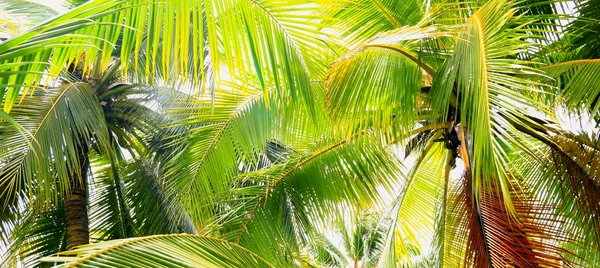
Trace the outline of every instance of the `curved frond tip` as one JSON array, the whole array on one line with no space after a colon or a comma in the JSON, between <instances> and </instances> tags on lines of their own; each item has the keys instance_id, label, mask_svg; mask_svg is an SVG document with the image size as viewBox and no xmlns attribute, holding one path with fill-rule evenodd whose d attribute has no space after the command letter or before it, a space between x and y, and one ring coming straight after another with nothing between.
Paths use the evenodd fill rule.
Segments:
<instances>
[{"instance_id":1,"label":"curved frond tip","mask_svg":"<svg viewBox=\"0 0 600 268\"><path fill-rule=\"evenodd\" d=\"M100 243L81 246L73 250L59 253L58 256L43 258L43 262L64 263L58 267L85 267L90 266L101 267L154 267L158 266L181 267L257 267L274 267L263 259L240 246L220 239L196 235L182 234L171 234L105 241ZM120 260L128 260L126 263Z\"/></svg>"}]
</instances>

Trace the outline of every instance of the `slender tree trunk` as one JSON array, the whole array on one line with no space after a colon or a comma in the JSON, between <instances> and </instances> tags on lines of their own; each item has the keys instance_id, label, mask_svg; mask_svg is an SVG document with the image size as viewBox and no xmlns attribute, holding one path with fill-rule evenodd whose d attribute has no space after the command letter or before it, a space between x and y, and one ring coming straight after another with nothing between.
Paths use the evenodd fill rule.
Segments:
<instances>
[{"instance_id":1,"label":"slender tree trunk","mask_svg":"<svg viewBox=\"0 0 600 268\"><path fill-rule=\"evenodd\" d=\"M89 243L89 224L87 208L87 191L85 182L87 179L89 165L88 148L85 141L81 141L78 150L80 167L79 171L73 172L70 178L70 194L67 194L65 201L66 238L66 249L72 249L73 247Z\"/></svg>"}]
</instances>

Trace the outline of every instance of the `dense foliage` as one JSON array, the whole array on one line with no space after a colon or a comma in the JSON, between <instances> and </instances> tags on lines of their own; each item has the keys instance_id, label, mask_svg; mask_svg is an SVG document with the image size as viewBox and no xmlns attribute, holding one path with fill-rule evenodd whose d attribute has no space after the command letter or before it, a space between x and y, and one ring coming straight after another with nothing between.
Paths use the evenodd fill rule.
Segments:
<instances>
[{"instance_id":1,"label":"dense foliage","mask_svg":"<svg viewBox=\"0 0 600 268\"><path fill-rule=\"evenodd\" d=\"M58 12L52 5L16 0L0 2L0 185L0 266L175 267L595 267L600 265L600 156L600 57L599 52L600 0L485 0L465 2L450 0L162 0L112 0L66 1Z\"/></svg>"}]
</instances>

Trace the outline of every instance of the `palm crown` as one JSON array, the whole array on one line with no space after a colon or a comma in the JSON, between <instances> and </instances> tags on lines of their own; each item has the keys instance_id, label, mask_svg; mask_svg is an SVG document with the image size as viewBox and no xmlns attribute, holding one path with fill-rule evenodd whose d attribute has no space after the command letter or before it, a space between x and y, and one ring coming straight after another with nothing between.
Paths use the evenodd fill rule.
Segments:
<instances>
[{"instance_id":1,"label":"palm crown","mask_svg":"<svg viewBox=\"0 0 600 268\"><path fill-rule=\"evenodd\" d=\"M26 30L0 26L0 30L13 37L0 43L0 92L3 108L0 130L0 188L2 239L6 244L4 264L141 266L155 265L232 267L343 266L535 267L592 266L600 264L600 162L597 130L600 107L600 90L595 81L600 70L595 33L600 17L595 1L437 1L270 1L264 0L200 1L94 0ZM352 239L344 239L351 256L347 259L322 233L334 219L341 222L357 217ZM578 132L560 122L564 117L589 125ZM383 211L376 221L356 216L374 208ZM7 13L19 11L16 2L2 7Z\"/></svg>"}]
</instances>

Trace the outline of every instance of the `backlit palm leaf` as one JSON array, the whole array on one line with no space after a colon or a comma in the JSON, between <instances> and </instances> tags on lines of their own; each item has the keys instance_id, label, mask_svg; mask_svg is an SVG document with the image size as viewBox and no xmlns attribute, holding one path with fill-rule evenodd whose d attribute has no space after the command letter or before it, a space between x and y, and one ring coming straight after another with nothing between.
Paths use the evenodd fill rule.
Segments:
<instances>
[{"instance_id":1,"label":"backlit palm leaf","mask_svg":"<svg viewBox=\"0 0 600 268\"><path fill-rule=\"evenodd\" d=\"M58 12L42 4L24 0L4 0L0 5L0 42L1 42L30 28L52 17L56 16Z\"/></svg>"},{"instance_id":2,"label":"backlit palm leaf","mask_svg":"<svg viewBox=\"0 0 600 268\"><path fill-rule=\"evenodd\" d=\"M444 179L444 168L447 164L446 153L442 143L434 143L435 135L428 142L427 146L419 156L405 183L390 210L391 225L386 238L386 243L381 257L378 261L378 267L395 267L399 263L411 263L411 256L415 253L405 244L415 245L421 248L420 241L426 241L433 236L435 213L440 193L446 183Z\"/></svg>"},{"instance_id":3,"label":"backlit palm leaf","mask_svg":"<svg viewBox=\"0 0 600 268\"><path fill-rule=\"evenodd\" d=\"M84 73L91 68L94 61L100 58L103 68L107 67L114 53L124 59L133 58L133 62L123 61L124 70L137 70L140 52L145 53L145 82L151 82L159 68L163 79L170 81L181 78L199 85L204 84L206 78L203 70L205 58L205 46L209 51L211 63L216 66L226 65L229 74L244 81L245 77L239 75L254 72L260 81L256 85L266 92L273 86L277 88L278 96L285 102L296 99L311 100L310 77L313 73L318 78L326 64L321 61L328 53L327 46L314 34L319 25L319 18L314 16L311 11L315 6L303 1L273 3L269 2L244 0L236 1L202 1L198 0L178 1L121 0L117 1L98 0L92 1L10 40L0 44L0 61L3 65L0 81L0 94L5 100L4 111L9 112L19 95L23 96L41 81L45 72L51 77L58 75L65 66L83 57ZM285 11L295 7L307 10L305 15L287 17ZM215 68L217 80L221 77L218 73L221 69ZM162 65L154 65L159 57Z\"/></svg>"},{"instance_id":4,"label":"backlit palm leaf","mask_svg":"<svg viewBox=\"0 0 600 268\"><path fill-rule=\"evenodd\" d=\"M0 264L4 267L15 267L20 264L30 267L39 266L41 258L56 253L61 250L65 250L65 231L64 210L61 204L41 213L24 208L18 212L17 220L11 223L13 224L11 231L2 234L2 241L5 245L7 250L3 252Z\"/></svg>"},{"instance_id":5,"label":"backlit palm leaf","mask_svg":"<svg viewBox=\"0 0 600 268\"><path fill-rule=\"evenodd\" d=\"M457 185L456 192L450 194L452 197L446 225L447 238L454 243L446 243L444 266L461 267L495 267L507 265L518 267L526 267L532 265L546 267L561 267L569 264L562 256L567 253L547 240L552 238L559 241L564 239L563 232L559 226L554 225L552 211L518 189L511 189L511 195L513 199L516 218L512 217L510 212L504 207L503 194L498 190L492 190L484 189L478 206L471 186L476 185L470 178L470 173L468 169Z\"/></svg>"},{"instance_id":6,"label":"backlit palm leaf","mask_svg":"<svg viewBox=\"0 0 600 268\"><path fill-rule=\"evenodd\" d=\"M217 91L214 99L180 100L171 111L173 116L183 118L177 125L190 128L185 132L177 134L175 139L182 143L182 148L170 155L165 167L165 171L172 194L180 196L190 211L194 220L209 220L214 211L210 206L222 195L229 192L233 183L233 179L240 171L240 165L249 167L258 165L259 156L266 152L268 142L279 141L292 148L300 149L311 140L317 139L326 133L326 119L321 115L313 122L309 120L310 114L302 105L288 106L281 115L281 109L272 98L268 102L259 91L251 94L238 90L235 84L233 89ZM177 142L171 146L179 146Z\"/></svg>"},{"instance_id":7,"label":"backlit palm leaf","mask_svg":"<svg viewBox=\"0 0 600 268\"><path fill-rule=\"evenodd\" d=\"M332 1L332 7L328 14L332 17L332 27L341 31L342 36L348 38L347 43L351 45L359 41L368 39L379 33L392 30L403 26L416 25L422 18L422 14L426 12L427 5L426 1L412 0L405 1L391 0L377 0L373 1L367 0L362 0L358 1Z\"/></svg>"},{"instance_id":8,"label":"backlit palm leaf","mask_svg":"<svg viewBox=\"0 0 600 268\"><path fill-rule=\"evenodd\" d=\"M560 108L599 120L600 92L595 84L600 66L596 59L597 0L566 1L494 0L463 2L432 0L305 0L283 1L257 0L77 0L88 3L38 26L23 25L10 40L0 39L0 155L0 250L7 250L3 265L35 265L40 255L53 253L70 243L61 201L83 163L92 162L87 177L90 202L89 227L95 240L183 232L198 234L133 238L85 246L48 261L84 266L318 267L322 266L407 267L596 267L600 262L600 177L599 136L582 125L586 135L573 134L548 120L562 119ZM0 3L0 9L43 18L45 13L22 9L15 0ZM406 178L389 145L406 147L408 174ZM328 240L322 235L335 219L343 226L341 241ZM85 218L78 230L88 229L85 207L80 205L78 219ZM349 256L344 257L334 244L344 244ZM383 203L393 191L392 203L384 210ZM362 217L371 208L385 212ZM465 167L454 171L457 163Z\"/></svg>"},{"instance_id":9,"label":"backlit palm leaf","mask_svg":"<svg viewBox=\"0 0 600 268\"><path fill-rule=\"evenodd\" d=\"M81 267L94 266L123 267L147 267L158 266L181 267L229 267L233 268L242 267L274 267L258 256L235 244L213 238L195 235L182 234L180 235L160 235L108 241L95 244L85 245L73 250L59 253L58 257L48 257L43 260L47 262L66 263L59 267Z\"/></svg>"},{"instance_id":10,"label":"backlit palm leaf","mask_svg":"<svg viewBox=\"0 0 600 268\"><path fill-rule=\"evenodd\" d=\"M310 246L311 255L318 261L321 266L330 267L347 267L349 264L344 254L341 250L337 248L335 244L326 237L321 235L314 234Z\"/></svg>"},{"instance_id":11,"label":"backlit palm leaf","mask_svg":"<svg viewBox=\"0 0 600 268\"><path fill-rule=\"evenodd\" d=\"M565 248L573 252L577 257L567 256L573 263L580 263L584 266L595 264L600 260L598 240L600 236L600 219L599 214L600 206L597 201L600 197L600 190L598 178L598 167L600 163L596 156L599 152L596 148L597 141L578 135L564 132L551 135L540 133L536 135L543 135L540 139L543 143L543 157L539 159L529 158L524 158L520 160L521 169L526 170L526 178L534 188L535 192L543 202L554 207L557 215L562 218L560 225L564 230L570 230L566 234L570 239L564 244Z\"/></svg>"},{"instance_id":12,"label":"backlit palm leaf","mask_svg":"<svg viewBox=\"0 0 600 268\"><path fill-rule=\"evenodd\" d=\"M233 205L237 201L248 200L234 207L225 216L226 228L232 233L224 233L225 237L239 242L253 251L268 259L284 261L280 256L284 256L302 244L314 231L314 226L325 224L324 220L332 218L332 213L345 206L355 209L368 208L380 198L382 189L390 189L392 183L400 174L396 166L383 163L396 160L373 142L356 141L349 144L345 141L329 140L318 145L310 152L284 163L250 173L242 174L239 179L240 187L234 191L240 196L237 200L232 200Z\"/></svg>"},{"instance_id":13,"label":"backlit palm leaf","mask_svg":"<svg viewBox=\"0 0 600 268\"><path fill-rule=\"evenodd\" d=\"M494 187L504 194L506 205L511 212L508 176L506 172L507 164L504 147L515 148L527 148L524 137L509 123L501 115L500 110L519 111L521 107L533 104L544 110L542 105L526 97L527 92L536 92L535 83L514 75L523 74L540 75L540 72L533 69L528 61L518 59L519 53L524 53L533 46L524 41L529 35L520 28L521 24L516 24L519 19L515 9L505 1L500 0L489 2L471 16L467 21L462 32L457 39L454 55L438 73L432 87L432 107L443 115L441 120L446 120L453 109L460 109L460 118L456 118L464 125L467 145L475 192L480 193L483 188ZM455 90L461 105L448 109Z\"/></svg>"},{"instance_id":14,"label":"backlit palm leaf","mask_svg":"<svg viewBox=\"0 0 600 268\"><path fill-rule=\"evenodd\" d=\"M90 225L90 231L97 241L125 238L135 236L135 231L133 227L130 211L124 199L125 192L123 180L115 167L108 159L96 155L91 157L90 164L92 172L92 183L90 193L90 204L89 209Z\"/></svg>"},{"instance_id":15,"label":"backlit palm leaf","mask_svg":"<svg viewBox=\"0 0 600 268\"><path fill-rule=\"evenodd\" d=\"M336 61L330 69L326 82L326 106L332 118L342 133L349 135L356 131L371 127L382 129L387 132L398 128L397 132L401 133L414 126L419 104L417 97L421 92L421 88L435 74L435 70L423 61L422 45L429 40L446 35L437 31L437 27L427 27L416 26L402 28L392 31L383 33L359 46Z\"/></svg>"},{"instance_id":16,"label":"backlit palm leaf","mask_svg":"<svg viewBox=\"0 0 600 268\"><path fill-rule=\"evenodd\" d=\"M133 223L139 235L149 235L175 233L197 233L196 228L180 200L175 196L169 196L164 182L161 178L161 170L152 166L157 164L143 159L132 162L126 165L124 169L124 182L126 190L127 205L131 210Z\"/></svg>"},{"instance_id":17,"label":"backlit palm leaf","mask_svg":"<svg viewBox=\"0 0 600 268\"><path fill-rule=\"evenodd\" d=\"M109 149L106 127L103 120L104 116L98 99L93 90L86 83L78 83L49 89L45 92L39 92L27 98L24 102L17 106L11 114L28 133L25 137L5 122L1 123L1 129L2 145L9 150L2 152L0 166L0 196L7 201L16 196L29 198L35 195L38 209L48 205L46 201L56 204L58 192L65 193L69 186L68 178L73 176L73 168L78 170L80 165L76 150L80 145L82 139L87 141L92 140L96 142L95 146L101 150ZM62 152L60 158L56 152Z\"/></svg>"},{"instance_id":18,"label":"backlit palm leaf","mask_svg":"<svg viewBox=\"0 0 600 268\"><path fill-rule=\"evenodd\" d=\"M542 67L542 70L546 71L547 75L555 79L555 86L560 90L556 93L564 98L564 102L570 109L587 109L593 115L600 113L600 87L589 77L597 77L600 73L600 59L591 59L589 60L579 60L564 62Z\"/></svg>"},{"instance_id":19,"label":"backlit palm leaf","mask_svg":"<svg viewBox=\"0 0 600 268\"><path fill-rule=\"evenodd\" d=\"M343 243L349 258L353 260L355 267L359 263L361 263L363 267L370 267L374 264L370 262L381 254L381 249L384 242L384 227L378 223L379 218L377 213L369 213L368 211L354 216L352 221L345 220L338 223L341 227ZM348 221L352 225L348 228L346 225Z\"/></svg>"},{"instance_id":20,"label":"backlit palm leaf","mask_svg":"<svg viewBox=\"0 0 600 268\"><path fill-rule=\"evenodd\" d=\"M574 9L578 12L578 16L568 26L567 33L572 35L567 37L569 38L570 50L577 54L577 57L583 59L591 59L600 57L598 41L598 32L600 29L600 11L598 8L600 1L596 0L587 0L585 1L581 1L575 2L575 6Z\"/></svg>"}]
</instances>

